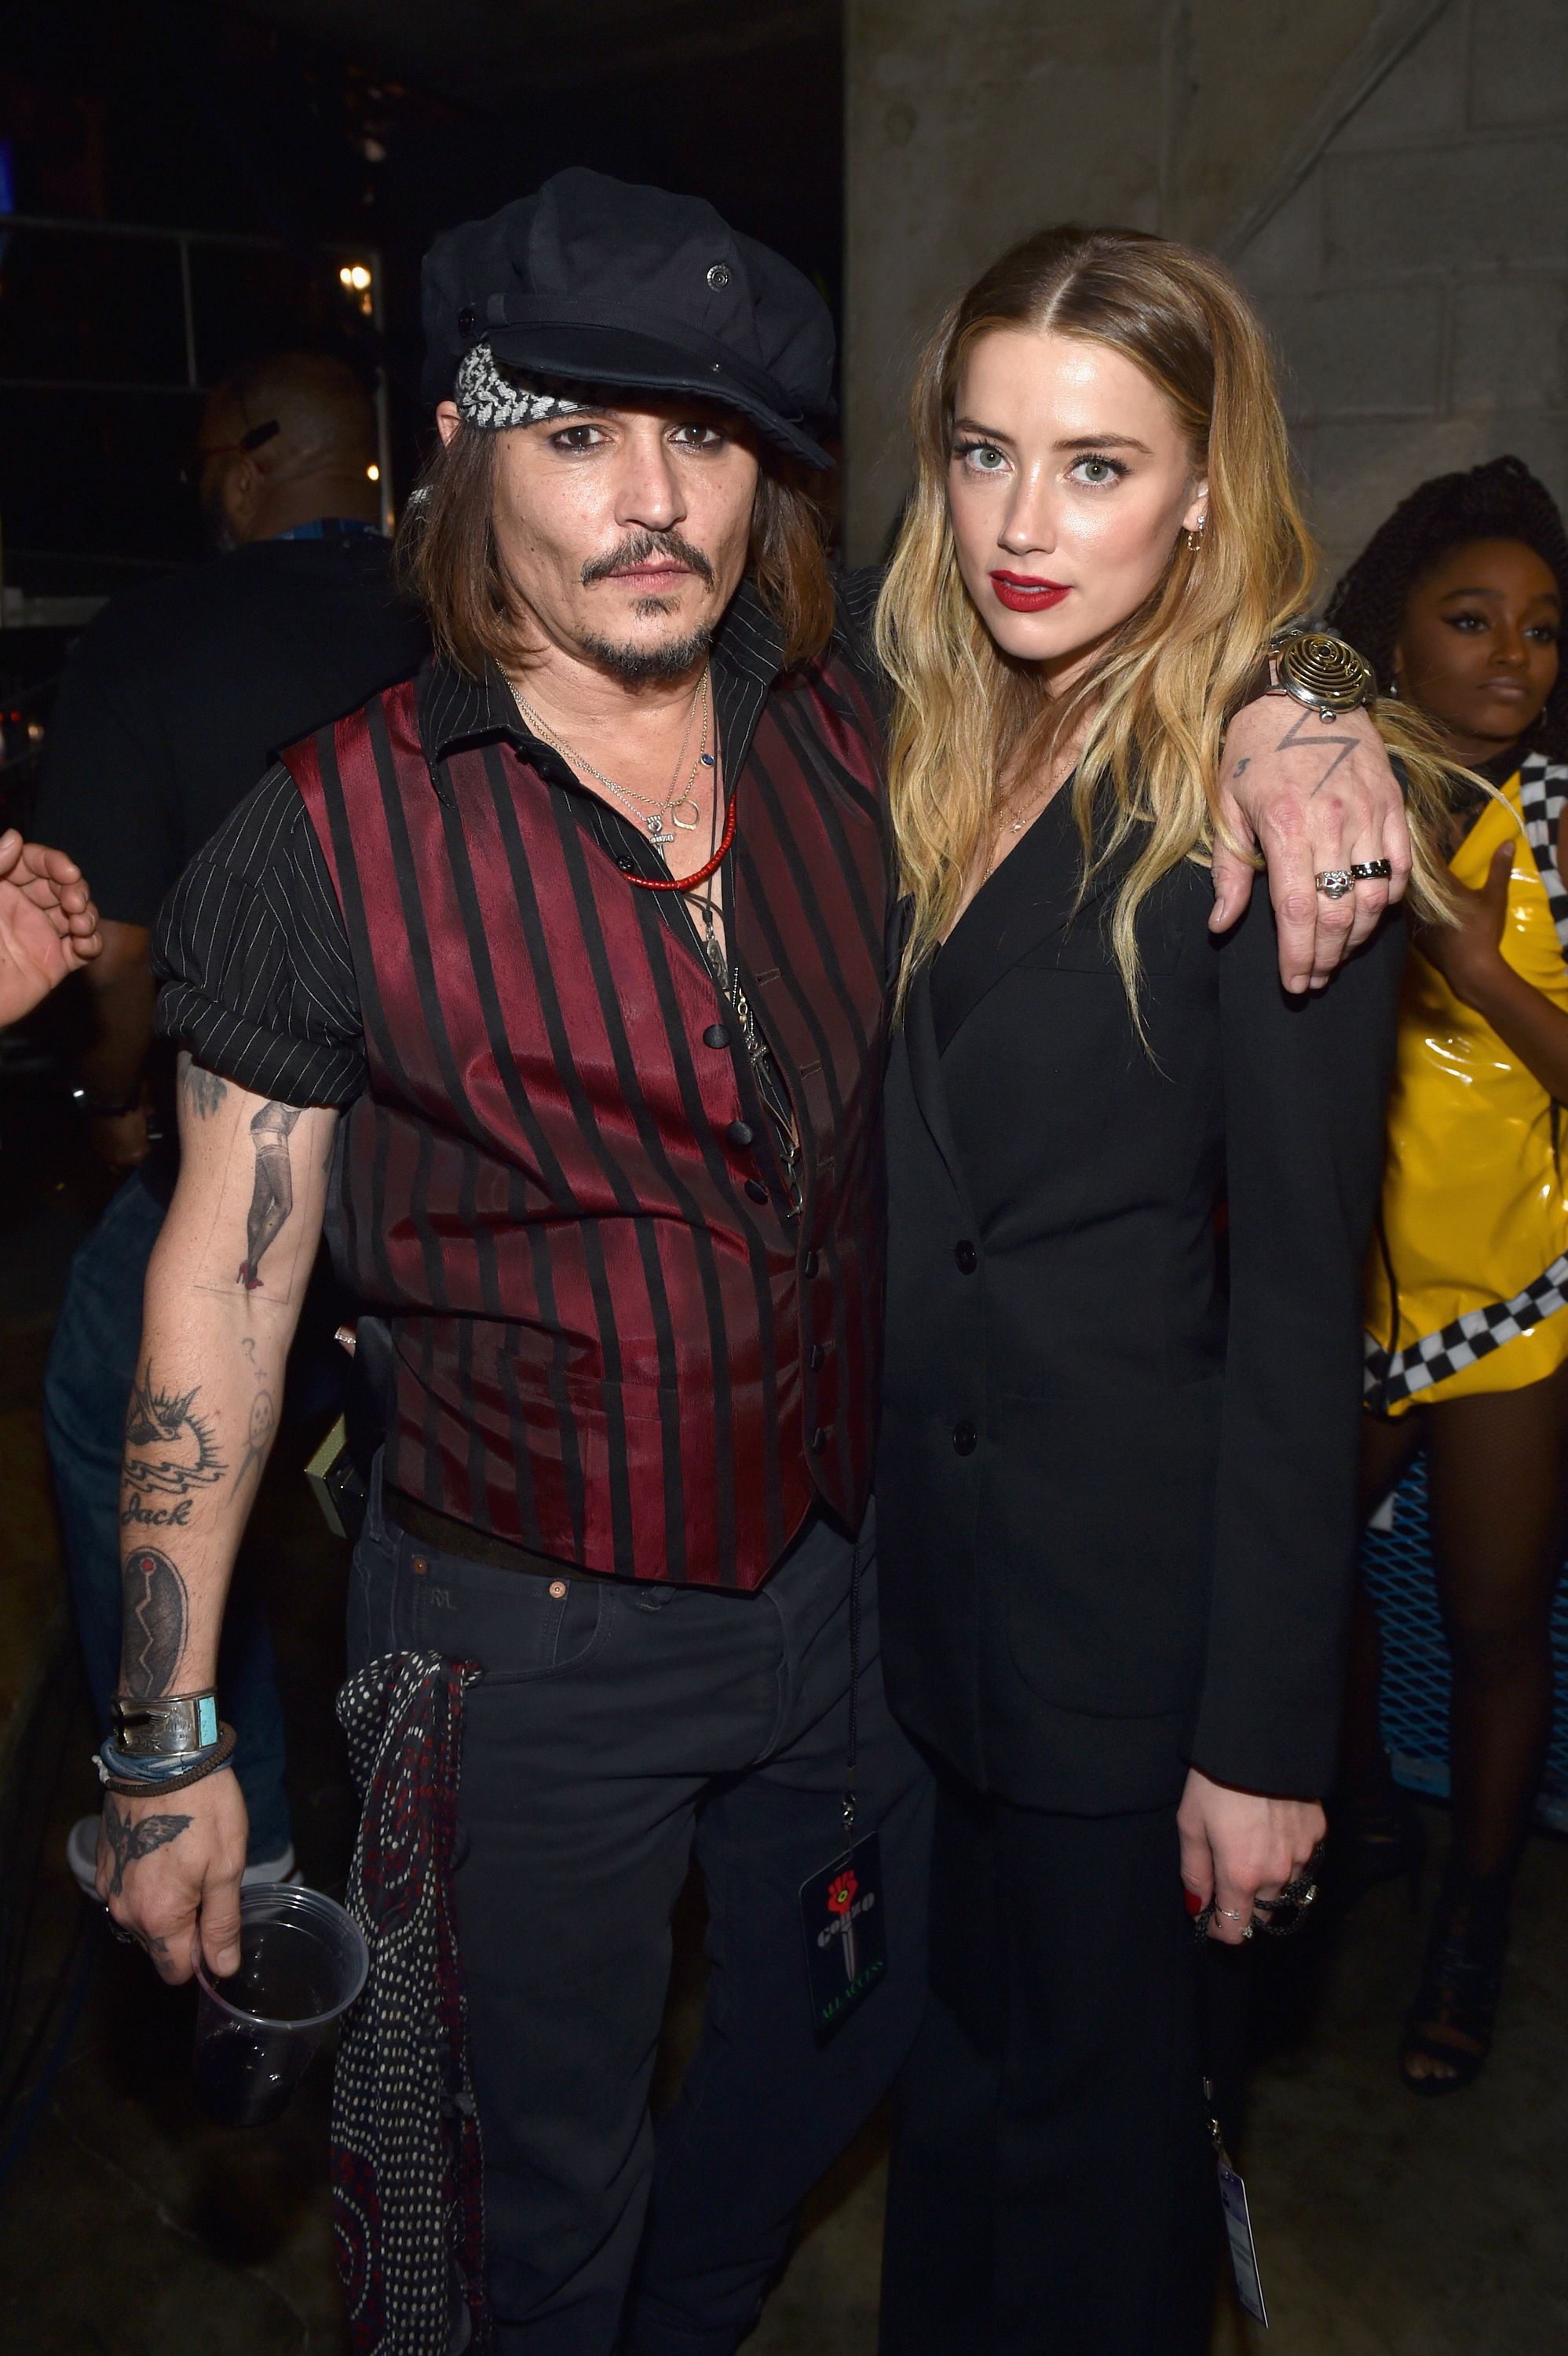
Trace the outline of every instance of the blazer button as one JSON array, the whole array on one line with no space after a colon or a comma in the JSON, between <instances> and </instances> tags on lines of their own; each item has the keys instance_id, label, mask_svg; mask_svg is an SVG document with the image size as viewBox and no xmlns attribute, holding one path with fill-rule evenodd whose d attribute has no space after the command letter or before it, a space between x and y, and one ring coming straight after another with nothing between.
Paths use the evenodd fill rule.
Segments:
<instances>
[{"instance_id":1,"label":"blazer button","mask_svg":"<svg viewBox=\"0 0 1568 2356\"><path fill-rule=\"evenodd\" d=\"M824 1428L816 1427L811 1434L809 1442L810 1451L819 1456L825 1452L828 1435Z\"/></svg>"},{"instance_id":2,"label":"blazer button","mask_svg":"<svg viewBox=\"0 0 1568 2356\"><path fill-rule=\"evenodd\" d=\"M826 1363L827 1350L820 1344L815 1344L811 1346L808 1355L808 1364L812 1370L820 1370Z\"/></svg>"},{"instance_id":3,"label":"blazer button","mask_svg":"<svg viewBox=\"0 0 1568 2356\"><path fill-rule=\"evenodd\" d=\"M806 1253L803 1266L803 1273L806 1280L811 1280L817 1277L820 1268L820 1258L818 1252L814 1249Z\"/></svg>"},{"instance_id":4,"label":"blazer button","mask_svg":"<svg viewBox=\"0 0 1568 2356\"><path fill-rule=\"evenodd\" d=\"M954 1256L956 1266L960 1272L967 1275L974 1272L977 1264L977 1253L972 1242L965 1238L955 1246Z\"/></svg>"},{"instance_id":5,"label":"blazer button","mask_svg":"<svg viewBox=\"0 0 1568 2356\"><path fill-rule=\"evenodd\" d=\"M754 1179L747 1179L744 1183L744 1191L752 1201L764 1205L769 1199L767 1186L761 1181Z\"/></svg>"},{"instance_id":6,"label":"blazer button","mask_svg":"<svg viewBox=\"0 0 1568 2356\"><path fill-rule=\"evenodd\" d=\"M728 1125L726 1133L728 1140L732 1146L742 1149L750 1146L753 1141L754 1132L751 1126L743 1120L736 1119Z\"/></svg>"},{"instance_id":7,"label":"blazer button","mask_svg":"<svg viewBox=\"0 0 1568 2356\"><path fill-rule=\"evenodd\" d=\"M731 1042L731 1034L727 1026L720 1023L716 1023L707 1028L703 1033L704 1043L710 1048L717 1050L727 1048Z\"/></svg>"},{"instance_id":8,"label":"blazer button","mask_svg":"<svg viewBox=\"0 0 1568 2356\"><path fill-rule=\"evenodd\" d=\"M966 1456L973 1453L977 1444L977 1431L973 1424L965 1421L955 1425L953 1433L953 1445L955 1452L961 1456Z\"/></svg>"}]
</instances>

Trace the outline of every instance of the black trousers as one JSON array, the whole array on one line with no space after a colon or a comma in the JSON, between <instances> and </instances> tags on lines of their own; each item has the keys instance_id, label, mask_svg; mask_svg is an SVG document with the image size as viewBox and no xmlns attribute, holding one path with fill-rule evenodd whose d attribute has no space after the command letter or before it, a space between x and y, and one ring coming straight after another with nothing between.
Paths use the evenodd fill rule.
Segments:
<instances>
[{"instance_id":1,"label":"black trousers","mask_svg":"<svg viewBox=\"0 0 1568 2356\"><path fill-rule=\"evenodd\" d=\"M488 2276L498 2356L611 2356L624 2331L637 2356L728 2356L752 2329L804 2197L888 2089L912 2046L924 2000L925 1893L931 1834L931 1776L886 1709L880 1674L872 1533L862 1532L858 1830L880 1832L889 1961L887 1977L824 2046L813 2033L797 1890L839 1852L848 1728L851 1542L817 1524L756 1595L561 1580L483 1568L427 1548L384 1522L374 1489L350 1598L350 1668L388 1651L423 1647L481 1663L485 1675L466 1694L459 1814L458 1928L484 2149ZM700 2043L656 2143L646 2104L671 1962L670 1914L694 1848L706 1882L711 1973Z\"/></svg>"},{"instance_id":2,"label":"black trousers","mask_svg":"<svg viewBox=\"0 0 1568 2356\"><path fill-rule=\"evenodd\" d=\"M931 2001L901 2086L884 2254L881 2356L1199 2356L1209 2345L1221 2220L1203 2102L1198 2015L1200 1957L1180 1890L1175 1810L1098 1818L1061 1815L983 1798L945 1778L939 1786L932 1888Z\"/></svg>"}]
</instances>

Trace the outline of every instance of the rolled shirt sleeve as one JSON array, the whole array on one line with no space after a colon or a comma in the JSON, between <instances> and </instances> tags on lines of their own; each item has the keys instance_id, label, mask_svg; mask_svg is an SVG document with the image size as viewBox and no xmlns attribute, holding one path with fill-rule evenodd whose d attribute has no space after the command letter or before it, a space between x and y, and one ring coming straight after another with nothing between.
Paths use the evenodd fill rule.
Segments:
<instances>
[{"instance_id":1,"label":"rolled shirt sleeve","mask_svg":"<svg viewBox=\"0 0 1568 2356\"><path fill-rule=\"evenodd\" d=\"M365 1088L368 1076L362 1022L350 950L336 894L293 778L281 766L274 767L187 865L162 905L155 932L152 964L161 984L155 1027L205 1066L252 1092L295 1106L347 1106Z\"/></svg>"}]
</instances>

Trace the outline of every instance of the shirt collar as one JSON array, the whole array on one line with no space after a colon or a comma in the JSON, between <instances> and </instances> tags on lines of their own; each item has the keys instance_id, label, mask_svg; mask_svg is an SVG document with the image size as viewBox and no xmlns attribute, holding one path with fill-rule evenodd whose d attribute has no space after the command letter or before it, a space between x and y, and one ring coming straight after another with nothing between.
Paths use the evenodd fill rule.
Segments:
<instances>
[{"instance_id":1,"label":"shirt collar","mask_svg":"<svg viewBox=\"0 0 1568 2356\"><path fill-rule=\"evenodd\" d=\"M731 779L738 776L768 693L781 672L784 636L749 579L742 582L715 632L711 654L714 706L726 769ZM556 769L560 758L527 727L507 680L496 671L475 680L437 658L426 664L416 684L416 700L421 744L433 772L451 753L466 744L504 737L547 774Z\"/></svg>"}]
</instances>

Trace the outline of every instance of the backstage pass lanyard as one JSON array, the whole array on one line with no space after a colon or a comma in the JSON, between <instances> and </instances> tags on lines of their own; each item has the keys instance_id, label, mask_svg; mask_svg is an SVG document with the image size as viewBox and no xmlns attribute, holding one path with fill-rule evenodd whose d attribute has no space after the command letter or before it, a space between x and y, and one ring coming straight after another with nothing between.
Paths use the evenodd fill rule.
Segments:
<instances>
[{"instance_id":1,"label":"backstage pass lanyard","mask_svg":"<svg viewBox=\"0 0 1568 2356\"><path fill-rule=\"evenodd\" d=\"M860 1580L865 1542L864 1525L852 1550L849 1602L849 1677L846 1773L842 1804L843 1844L833 1862L801 1884L800 1900L809 1993L815 2026L819 2039L832 2032L880 1983L888 1971L879 1833L856 1840Z\"/></svg>"},{"instance_id":2,"label":"backstage pass lanyard","mask_svg":"<svg viewBox=\"0 0 1568 2356\"><path fill-rule=\"evenodd\" d=\"M1231 2161L1213 2105L1213 2083L1205 2076L1203 2089L1208 2115L1208 2130L1216 2158L1220 2196L1238 2299L1244 2311L1265 2329L1269 2328L1258 2265L1244 2181Z\"/></svg>"}]
</instances>

